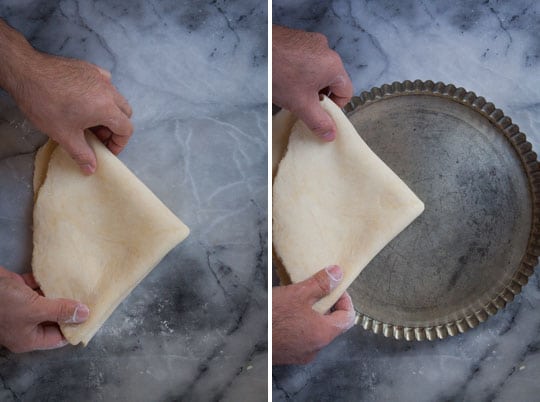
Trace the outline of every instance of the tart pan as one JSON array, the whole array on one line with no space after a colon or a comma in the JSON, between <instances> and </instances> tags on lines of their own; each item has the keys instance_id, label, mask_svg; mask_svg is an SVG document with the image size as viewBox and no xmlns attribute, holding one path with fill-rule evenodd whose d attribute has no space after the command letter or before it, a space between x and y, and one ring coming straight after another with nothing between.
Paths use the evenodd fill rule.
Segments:
<instances>
[{"instance_id":1,"label":"tart pan","mask_svg":"<svg viewBox=\"0 0 540 402\"><path fill-rule=\"evenodd\" d=\"M374 152L403 179L426 205L424 213L385 247L368 265L348 290L359 315L359 322L363 328L388 337L417 341L440 339L462 333L486 320L513 299L527 282L537 263L540 252L540 221L538 214L540 166L530 144L511 119L484 98L464 89L438 82L416 80L377 87L353 98L344 110L359 133Z\"/></svg>"}]
</instances>

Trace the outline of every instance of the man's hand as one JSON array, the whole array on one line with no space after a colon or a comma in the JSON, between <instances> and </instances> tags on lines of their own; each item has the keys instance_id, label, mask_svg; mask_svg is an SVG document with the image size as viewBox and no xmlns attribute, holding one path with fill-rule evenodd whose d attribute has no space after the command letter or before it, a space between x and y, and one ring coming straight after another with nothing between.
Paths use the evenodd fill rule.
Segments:
<instances>
[{"instance_id":1,"label":"man's hand","mask_svg":"<svg viewBox=\"0 0 540 402\"><path fill-rule=\"evenodd\" d=\"M130 121L132 111L127 101L117 91L111 82L111 77L109 73L87 62L44 54L36 52L32 57L28 71L23 71L18 90L12 93L17 104L35 127L59 143L79 165L84 173L89 174L93 173L97 166L95 154L83 135L85 129L92 128L95 133L114 154L118 154L127 143L134 130Z\"/></svg>"},{"instance_id":2,"label":"man's hand","mask_svg":"<svg viewBox=\"0 0 540 402\"><path fill-rule=\"evenodd\" d=\"M342 107L351 99L353 91L351 81L338 54L329 48L325 35L290 29L274 25L272 31L272 79L273 103L291 111L306 124L309 129L326 141L332 141L336 134L336 127L334 122L319 104L319 93L330 94L330 98L338 105Z\"/></svg>"},{"instance_id":3,"label":"man's hand","mask_svg":"<svg viewBox=\"0 0 540 402\"><path fill-rule=\"evenodd\" d=\"M95 154L85 139L83 131L90 128L96 135L114 154L118 154L127 143L133 131L130 119L132 110L126 99L112 86L110 73L92 64L82 61L41 53L32 48L22 36L0 20L0 85L10 93L21 110L35 127L59 143L79 165L85 174L92 174L97 166Z\"/></svg>"},{"instance_id":4,"label":"man's hand","mask_svg":"<svg viewBox=\"0 0 540 402\"><path fill-rule=\"evenodd\" d=\"M325 315L320 314L312 309L313 304L331 292L343 278L343 271L338 266L331 266L320 271L312 277L304 281L292 285L273 288L272 297L272 338L273 349L272 364L306 364L314 359L318 351L330 343L333 339L353 326L355 319L355 313L350 296L345 292L333 307L333 311Z\"/></svg>"},{"instance_id":5,"label":"man's hand","mask_svg":"<svg viewBox=\"0 0 540 402\"><path fill-rule=\"evenodd\" d=\"M38 286L31 274L18 275L0 266L0 344L13 352L18 353L36 350L52 349L64 346L68 344L56 323L82 323L89 317L89 308L75 301L66 299L49 299L42 296L38 293Z\"/></svg>"}]
</instances>

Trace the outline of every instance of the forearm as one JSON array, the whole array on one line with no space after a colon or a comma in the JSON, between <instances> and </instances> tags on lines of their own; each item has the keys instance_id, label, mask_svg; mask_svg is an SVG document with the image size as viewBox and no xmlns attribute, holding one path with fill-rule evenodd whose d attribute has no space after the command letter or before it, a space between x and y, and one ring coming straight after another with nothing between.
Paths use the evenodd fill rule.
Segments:
<instances>
[{"instance_id":1,"label":"forearm","mask_svg":"<svg viewBox=\"0 0 540 402\"><path fill-rule=\"evenodd\" d=\"M24 37L24 36L0 19L0 87L4 89L12 95L19 91L21 86L24 82L25 73L29 70L33 62L32 58L36 52Z\"/></svg>"}]
</instances>

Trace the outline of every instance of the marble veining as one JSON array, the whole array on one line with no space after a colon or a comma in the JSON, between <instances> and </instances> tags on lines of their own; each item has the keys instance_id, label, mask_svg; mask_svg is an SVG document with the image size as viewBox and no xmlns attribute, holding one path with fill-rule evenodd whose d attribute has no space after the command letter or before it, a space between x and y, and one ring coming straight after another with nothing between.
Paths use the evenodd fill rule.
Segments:
<instances>
[{"instance_id":1,"label":"marble veining","mask_svg":"<svg viewBox=\"0 0 540 402\"><path fill-rule=\"evenodd\" d=\"M536 151L540 151L540 42L537 33L540 28L540 3L532 1L433 1L411 0L354 1L348 0L322 1L296 1L274 0L273 5L273 19L275 23L295 28L321 32L327 35L330 45L341 55L355 87L355 93L395 81L422 79L451 83L476 92L505 111L527 136ZM278 367L273 370L273 400L324 401L348 400L369 401L510 401L537 401L540 390L540 298L539 275L535 273L528 284L514 302L479 327L462 335L435 342L409 343L378 336L357 327L337 339L319 355L315 362L303 367Z\"/></svg>"},{"instance_id":2,"label":"marble veining","mask_svg":"<svg viewBox=\"0 0 540 402\"><path fill-rule=\"evenodd\" d=\"M0 6L0 17L25 34L36 48L51 53L87 60L112 71L114 83L133 106L134 136L119 158L177 215L191 228L191 236L169 254L115 312L86 348L69 346L58 350L15 355L0 349L0 400L157 400L266 400L267 390L267 87L266 4L247 0L227 1L27 1L4 1ZM31 254L31 181L34 153L46 138L34 130L14 106L7 94L0 95L0 264L18 272L29 271Z\"/></svg>"}]
</instances>

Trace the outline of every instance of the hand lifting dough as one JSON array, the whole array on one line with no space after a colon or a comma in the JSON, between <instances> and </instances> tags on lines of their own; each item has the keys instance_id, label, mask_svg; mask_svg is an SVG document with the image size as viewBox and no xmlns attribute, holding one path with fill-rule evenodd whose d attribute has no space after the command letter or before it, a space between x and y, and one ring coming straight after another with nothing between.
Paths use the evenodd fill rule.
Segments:
<instances>
[{"instance_id":1,"label":"hand lifting dough","mask_svg":"<svg viewBox=\"0 0 540 402\"><path fill-rule=\"evenodd\" d=\"M87 139L95 152L98 164L96 172L90 176L84 176L77 165L62 148L50 140L38 151L35 162L34 185L35 202L34 211L34 247L32 264L34 275L46 297L75 299L87 305L90 310L90 318L83 324L60 324L63 335L72 344L87 343L122 301L171 249L188 236L190 230L92 134L86 133Z\"/></svg>"},{"instance_id":2,"label":"hand lifting dough","mask_svg":"<svg viewBox=\"0 0 540 402\"><path fill-rule=\"evenodd\" d=\"M321 142L300 120L295 124L290 135L287 151L279 166L273 188L273 240L275 252L288 272L292 282L299 282L313 275L323 267L334 264L340 265L344 272L344 278L338 287L314 305L316 311L324 313L330 309L373 257L423 211L424 205L399 177L372 152L337 105L325 97L320 103L337 124L337 139L331 143Z\"/></svg>"}]
</instances>

